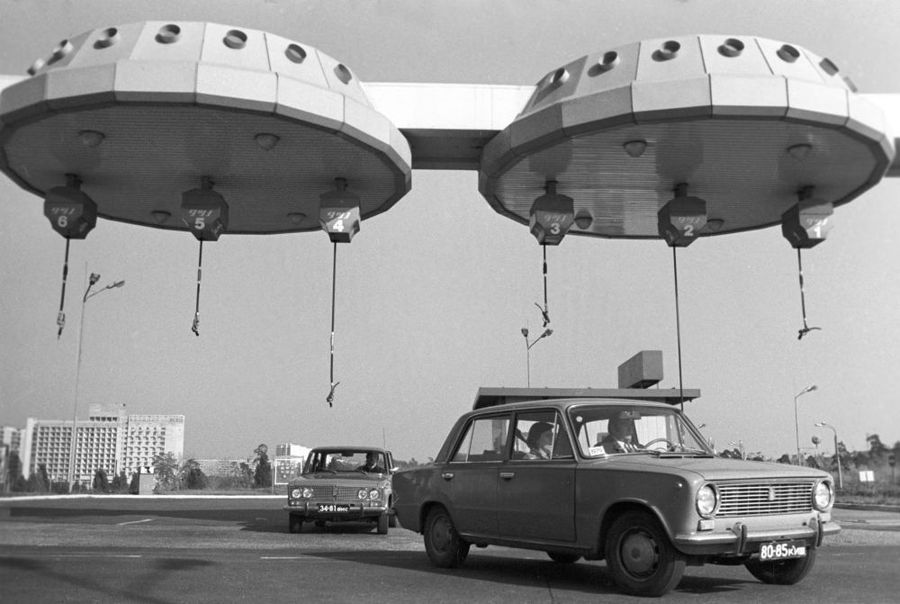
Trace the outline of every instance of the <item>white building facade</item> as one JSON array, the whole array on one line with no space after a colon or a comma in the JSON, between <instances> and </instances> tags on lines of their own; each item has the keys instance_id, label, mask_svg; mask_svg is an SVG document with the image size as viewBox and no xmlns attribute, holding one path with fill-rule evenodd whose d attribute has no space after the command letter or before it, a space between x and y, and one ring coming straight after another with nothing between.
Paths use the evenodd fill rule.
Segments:
<instances>
[{"instance_id":1,"label":"white building facade","mask_svg":"<svg viewBox=\"0 0 900 604\"><path fill-rule=\"evenodd\" d=\"M133 472L148 471L156 454L172 453L178 460L184 455L184 415L127 415L125 405L109 405L91 404L89 408L89 419L77 421L74 462L74 482L89 486L96 472L102 469L110 479L124 471L129 478ZM20 451L25 478L44 464L51 482L63 482L68 480L73 433L71 420L45 420L27 418Z\"/></svg>"}]
</instances>

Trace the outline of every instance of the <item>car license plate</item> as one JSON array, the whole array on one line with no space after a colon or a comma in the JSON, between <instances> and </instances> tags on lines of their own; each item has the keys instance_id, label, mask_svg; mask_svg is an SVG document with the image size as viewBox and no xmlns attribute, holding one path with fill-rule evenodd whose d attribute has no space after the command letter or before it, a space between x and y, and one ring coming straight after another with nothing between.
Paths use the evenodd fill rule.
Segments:
<instances>
[{"instance_id":1,"label":"car license plate","mask_svg":"<svg viewBox=\"0 0 900 604\"><path fill-rule=\"evenodd\" d=\"M776 560L806 557L806 546L790 542L775 542L761 545L759 555L761 560Z\"/></svg>"},{"instance_id":2,"label":"car license plate","mask_svg":"<svg viewBox=\"0 0 900 604\"><path fill-rule=\"evenodd\" d=\"M319 512L340 513L345 513L350 511L350 506L346 504L319 504L318 509Z\"/></svg>"}]
</instances>

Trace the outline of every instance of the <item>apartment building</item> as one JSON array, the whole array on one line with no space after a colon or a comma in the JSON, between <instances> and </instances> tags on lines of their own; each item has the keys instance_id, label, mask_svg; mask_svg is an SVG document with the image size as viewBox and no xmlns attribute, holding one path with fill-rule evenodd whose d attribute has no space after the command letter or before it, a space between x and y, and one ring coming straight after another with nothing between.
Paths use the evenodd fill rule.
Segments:
<instances>
[{"instance_id":1,"label":"apartment building","mask_svg":"<svg viewBox=\"0 0 900 604\"><path fill-rule=\"evenodd\" d=\"M116 405L90 404L88 420L77 420L75 434L74 481L89 486L97 469L103 469L110 479L124 470L127 476L140 470L148 471L155 455L171 452L179 459L184 455L184 415L128 415L124 404ZM28 417L19 453L26 478L42 464L46 466L48 476L52 482L68 481L73 432L71 420L43 420Z\"/></svg>"}]
</instances>

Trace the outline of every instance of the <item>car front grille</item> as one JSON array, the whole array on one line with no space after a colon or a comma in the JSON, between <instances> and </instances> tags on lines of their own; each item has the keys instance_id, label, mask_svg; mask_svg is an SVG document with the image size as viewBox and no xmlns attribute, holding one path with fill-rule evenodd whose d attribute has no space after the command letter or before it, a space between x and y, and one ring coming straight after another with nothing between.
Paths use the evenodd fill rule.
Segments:
<instances>
[{"instance_id":1,"label":"car front grille","mask_svg":"<svg viewBox=\"0 0 900 604\"><path fill-rule=\"evenodd\" d=\"M716 517L727 517L773 515L809 512L812 508L812 493L813 485L810 481L798 483L783 483L717 484L719 495L719 507Z\"/></svg>"},{"instance_id":2,"label":"car front grille","mask_svg":"<svg viewBox=\"0 0 900 604\"><path fill-rule=\"evenodd\" d=\"M340 502L355 502L359 500L357 496L359 489L358 487L337 486L325 485L313 486L313 500L322 501L322 500Z\"/></svg>"}]
</instances>

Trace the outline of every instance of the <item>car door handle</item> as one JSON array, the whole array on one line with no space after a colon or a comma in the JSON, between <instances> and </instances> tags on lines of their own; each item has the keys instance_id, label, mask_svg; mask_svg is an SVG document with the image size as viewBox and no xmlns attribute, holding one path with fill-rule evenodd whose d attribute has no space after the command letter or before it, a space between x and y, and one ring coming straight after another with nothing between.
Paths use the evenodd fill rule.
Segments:
<instances>
[{"instance_id":1,"label":"car door handle","mask_svg":"<svg viewBox=\"0 0 900 604\"><path fill-rule=\"evenodd\" d=\"M515 477L515 472L508 471L504 471L499 473L500 478L507 480L509 480Z\"/></svg>"},{"instance_id":2,"label":"car door handle","mask_svg":"<svg viewBox=\"0 0 900 604\"><path fill-rule=\"evenodd\" d=\"M444 480L448 481L454 478L454 473L450 472L445 472L441 474L441 476Z\"/></svg>"}]
</instances>

